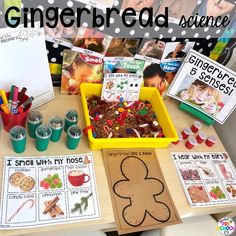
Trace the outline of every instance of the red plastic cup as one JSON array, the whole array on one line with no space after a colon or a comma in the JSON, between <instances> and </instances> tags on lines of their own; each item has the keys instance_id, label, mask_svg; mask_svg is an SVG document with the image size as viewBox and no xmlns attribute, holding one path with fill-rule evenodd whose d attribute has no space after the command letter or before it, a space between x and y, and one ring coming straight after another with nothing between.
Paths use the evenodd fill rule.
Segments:
<instances>
[{"instance_id":1,"label":"red plastic cup","mask_svg":"<svg viewBox=\"0 0 236 236\"><path fill-rule=\"evenodd\" d=\"M187 128L185 129L181 132L182 138L186 140L190 135L191 133L191 129Z\"/></svg>"},{"instance_id":2,"label":"red plastic cup","mask_svg":"<svg viewBox=\"0 0 236 236\"><path fill-rule=\"evenodd\" d=\"M206 141L207 142L205 142L208 147L212 147L216 142L216 138L214 136L210 136Z\"/></svg>"},{"instance_id":3,"label":"red plastic cup","mask_svg":"<svg viewBox=\"0 0 236 236\"><path fill-rule=\"evenodd\" d=\"M179 131L178 134L178 140L174 142L171 143L175 145L179 144L180 140L181 142L183 138L181 133Z\"/></svg>"},{"instance_id":4,"label":"red plastic cup","mask_svg":"<svg viewBox=\"0 0 236 236\"><path fill-rule=\"evenodd\" d=\"M195 137L190 137L186 142L185 144L186 148L191 149L195 146L197 145L197 141Z\"/></svg>"},{"instance_id":5,"label":"red plastic cup","mask_svg":"<svg viewBox=\"0 0 236 236\"><path fill-rule=\"evenodd\" d=\"M193 125L191 126L191 130L193 133L197 133L201 128L201 123L199 121L195 121Z\"/></svg>"},{"instance_id":6,"label":"red plastic cup","mask_svg":"<svg viewBox=\"0 0 236 236\"><path fill-rule=\"evenodd\" d=\"M196 137L197 143L199 144L203 143L206 139L206 134L203 132L199 132L199 133Z\"/></svg>"},{"instance_id":7,"label":"red plastic cup","mask_svg":"<svg viewBox=\"0 0 236 236\"><path fill-rule=\"evenodd\" d=\"M27 118L27 116L31 107L31 103L30 105L28 105L22 114L16 114L18 115L11 114L7 114L0 110L0 113L1 115L4 128L5 131L9 132L11 128L13 128L15 126L21 126L25 127ZM26 95L24 95L22 99L22 102L25 102L29 97ZM7 98L9 98L9 93L7 93Z\"/></svg>"}]
</instances>

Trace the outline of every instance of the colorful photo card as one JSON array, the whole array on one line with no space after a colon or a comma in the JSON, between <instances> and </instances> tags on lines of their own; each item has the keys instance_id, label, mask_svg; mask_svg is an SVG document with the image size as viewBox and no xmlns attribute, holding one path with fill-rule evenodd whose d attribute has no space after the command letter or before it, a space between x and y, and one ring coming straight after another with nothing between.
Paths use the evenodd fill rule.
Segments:
<instances>
[{"instance_id":1,"label":"colorful photo card","mask_svg":"<svg viewBox=\"0 0 236 236\"><path fill-rule=\"evenodd\" d=\"M93 155L90 153L71 156L37 157L5 157L3 169L3 189L1 199L1 210L0 229L16 229L33 227L48 226L58 224L66 224L78 221L99 220L101 216L97 192L94 168Z\"/></svg>"},{"instance_id":2,"label":"colorful photo card","mask_svg":"<svg viewBox=\"0 0 236 236\"><path fill-rule=\"evenodd\" d=\"M79 28L74 41L74 48L81 48L89 50L95 52L105 55L106 52L109 46L112 39L110 36L92 29L82 27L80 28Z\"/></svg>"},{"instance_id":3,"label":"colorful photo card","mask_svg":"<svg viewBox=\"0 0 236 236\"><path fill-rule=\"evenodd\" d=\"M137 52L137 51L142 40L143 39L137 38L112 38L111 42L108 48L106 53L106 57L134 57Z\"/></svg>"},{"instance_id":4,"label":"colorful photo card","mask_svg":"<svg viewBox=\"0 0 236 236\"><path fill-rule=\"evenodd\" d=\"M93 7L98 8L102 10L105 10L107 8L112 8L113 5L115 0L89 0L91 1L83 0L75 0L75 1L83 3L87 5L89 5Z\"/></svg>"},{"instance_id":5,"label":"colorful photo card","mask_svg":"<svg viewBox=\"0 0 236 236\"><path fill-rule=\"evenodd\" d=\"M207 16L211 17L216 18L220 16L222 17L227 16L229 16L230 19L234 14L235 6L235 1L233 0L226 0L222 1L216 0L205 0L204 2L203 0L196 11L200 17L203 16Z\"/></svg>"},{"instance_id":6,"label":"colorful photo card","mask_svg":"<svg viewBox=\"0 0 236 236\"><path fill-rule=\"evenodd\" d=\"M81 48L77 48L76 51L70 50L64 50L63 61L62 71L61 84L61 93L71 95L80 94L80 84L84 82L91 83L102 83L103 73L103 59L100 54L87 50Z\"/></svg>"},{"instance_id":7,"label":"colorful photo card","mask_svg":"<svg viewBox=\"0 0 236 236\"><path fill-rule=\"evenodd\" d=\"M235 107L236 101L236 92L234 82L236 79L236 74L231 70L214 61L203 55L193 50L192 49L186 57L185 61L182 65L168 91L168 95L177 99L187 104L211 117L213 119L222 124L225 122L228 117L233 111Z\"/></svg>"},{"instance_id":8,"label":"colorful photo card","mask_svg":"<svg viewBox=\"0 0 236 236\"><path fill-rule=\"evenodd\" d=\"M156 52L158 56L158 60L151 56L154 56L147 53L147 56L140 55L145 47L147 52L149 46L146 47L145 44L150 44L150 41L145 42L142 49L140 50L139 55L136 55L135 58L145 60L145 63L143 76L144 82L144 86L157 88L162 96L166 95L167 90L169 86L172 82L185 57L191 48L192 49L195 43L187 40L183 40L175 42L171 42L157 41L162 44L162 49L159 48Z\"/></svg>"},{"instance_id":9,"label":"colorful photo card","mask_svg":"<svg viewBox=\"0 0 236 236\"><path fill-rule=\"evenodd\" d=\"M124 0L122 1L121 10L123 10L127 8L133 8L136 12L140 12L143 8L153 8L153 11L156 12L161 3L161 1L159 0L151 0L145 1L129 0Z\"/></svg>"},{"instance_id":10,"label":"colorful photo card","mask_svg":"<svg viewBox=\"0 0 236 236\"><path fill-rule=\"evenodd\" d=\"M157 12L158 16L160 14L165 14L165 10L166 6L168 8L168 12L169 20L174 23L178 23L182 16L185 16L185 18L189 18L190 17L197 6L197 0L177 0L179 1L173 0L162 0L159 8Z\"/></svg>"},{"instance_id":11,"label":"colorful photo card","mask_svg":"<svg viewBox=\"0 0 236 236\"><path fill-rule=\"evenodd\" d=\"M104 78L103 83L102 96L101 94L102 99L110 102L125 101L136 101L139 99L139 95L142 83L142 76L144 64L144 61L138 60L131 58L105 58L104 65Z\"/></svg>"},{"instance_id":12,"label":"colorful photo card","mask_svg":"<svg viewBox=\"0 0 236 236\"><path fill-rule=\"evenodd\" d=\"M218 205L236 204L236 170L231 161L227 153L196 153L171 153L183 188L187 199L191 207L206 207Z\"/></svg>"},{"instance_id":13,"label":"colorful photo card","mask_svg":"<svg viewBox=\"0 0 236 236\"><path fill-rule=\"evenodd\" d=\"M156 62L157 62L161 60L165 49L166 44L163 40L155 39L144 39L141 44L137 52L137 55L134 57L138 59L142 59L151 58L156 60Z\"/></svg>"}]
</instances>

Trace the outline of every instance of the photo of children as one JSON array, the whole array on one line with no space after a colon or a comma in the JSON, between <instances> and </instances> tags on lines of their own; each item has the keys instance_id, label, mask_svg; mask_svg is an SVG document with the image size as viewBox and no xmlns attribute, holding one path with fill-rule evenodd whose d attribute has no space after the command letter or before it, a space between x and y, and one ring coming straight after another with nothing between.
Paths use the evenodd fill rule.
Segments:
<instances>
[{"instance_id":1,"label":"photo of children","mask_svg":"<svg viewBox=\"0 0 236 236\"><path fill-rule=\"evenodd\" d=\"M183 60L186 55L189 51L191 49L194 47L195 42L191 42L185 39L183 39L177 42L169 42L165 44L165 49L162 57L162 61L166 59L176 59Z\"/></svg>"},{"instance_id":2,"label":"photo of children","mask_svg":"<svg viewBox=\"0 0 236 236\"><path fill-rule=\"evenodd\" d=\"M203 1L198 11L199 16L211 16L215 18L219 16L225 16L231 14L231 11L233 14L233 10L235 7L235 2L232 0L226 0L228 1L222 0L205 0L207 1Z\"/></svg>"},{"instance_id":3,"label":"photo of children","mask_svg":"<svg viewBox=\"0 0 236 236\"><path fill-rule=\"evenodd\" d=\"M180 20L181 17L184 16L187 18L191 16L193 12L197 5L197 0L163 0L161 4L159 10L158 8L157 14L164 14L165 12L165 7L168 7L168 14L170 18L174 18L175 19Z\"/></svg>"},{"instance_id":4,"label":"photo of children","mask_svg":"<svg viewBox=\"0 0 236 236\"><path fill-rule=\"evenodd\" d=\"M185 83L182 83L176 95L178 97L183 101L191 103L193 106L202 110L210 115L215 116L221 111L225 104L228 98L225 94L225 97L222 93L203 82L188 75L186 75L185 80L184 78Z\"/></svg>"},{"instance_id":5,"label":"photo of children","mask_svg":"<svg viewBox=\"0 0 236 236\"><path fill-rule=\"evenodd\" d=\"M60 40L67 41L71 43L73 43L75 39L77 31L76 27L73 26L69 27L64 27L59 20L58 23L56 27L54 28L49 28L46 24L44 27L46 39L48 38Z\"/></svg>"},{"instance_id":6,"label":"photo of children","mask_svg":"<svg viewBox=\"0 0 236 236\"><path fill-rule=\"evenodd\" d=\"M74 51L70 50L64 50L63 63L62 69L61 88L61 93L64 94L74 95L75 94L79 94L80 84L84 82L93 83L101 83L102 81L103 61L101 58L97 58L94 56ZM86 60L84 59L86 56ZM96 63L93 62L96 61Z\"/></svg>"},{"instance_id":7,"label":"photo of children","mask_svg":"<svg viewBox=\"0 0 236 236\"><path fill-rule=\"evenodd\" d=\"M139 12L140 11L144 8L147 7L147 8L151 7L156 11L158 7L161 3L161 0L141 0L143 1L137 0L123 0L121 8L123 10L127 8L133 8L135 10Z\"/></svg>"},{"instance_id":8,"label":"photo of children","mask_svg":"<svg viewBox=\"0 0 236 236\"><path fill-rule=\"evenodd\" d=\"M118 38L113 38L106 53L106 56L109 57L133 57L136 53L141 41L141 39L131 38L132 39Z\"/></svg>"},{"instance_id":9,"label":"photo of children","mask_svg":"<svg viewBox=\"0 0 236 236\"><path fill-rule=\"evenodd\" d=\"M144 86L149 87L154 87L158 89L161 95L164 95L165 91L166 92L168 85L166 79L165 81L165 77L166 73L161 69L160 64L154 63L150 63L146 62L145 64L145 68L143 74Z\"/></svg>"},{"instance_id":10,"label":"photo of children","mask_svg":"<svg viewBox=\"0 0 236 236\"><path fill-rule=\"evenodd\" d=\"M103 54L105 54L109 46L111 41L111 37L105 34L92 29L82 27L78 30L74 43L74 47L77 47L86 49Z\"/></svg>"},{"instance_id":11,"label":"photo of children","mask_svg":"<svg viewBox=\"0 0 236 236\"><path fill-rule=\"evenodd\" d=\"M149 40L144 40L141 45L139 49L137 54L144 56L149 57L156 59L161 60L162 57L164 52L165 47L166 43L158 39L147 39Z\"/></svg>"}]
</instances>

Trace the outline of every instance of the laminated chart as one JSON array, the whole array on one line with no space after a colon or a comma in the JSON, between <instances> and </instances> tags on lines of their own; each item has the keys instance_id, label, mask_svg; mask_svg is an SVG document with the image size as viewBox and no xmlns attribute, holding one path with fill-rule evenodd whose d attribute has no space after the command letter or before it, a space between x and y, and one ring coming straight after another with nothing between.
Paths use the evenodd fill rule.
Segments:
<instances>
[{"instance_id":1,"label":"laminated chart","mask_svg":"<svg viewBox=\"0 0 236 236\"><path fill-rule=\"evenodd\" d=\"M81 155L66 156L17 158L11 157L5 157L3 175L3 186L1 208L1 220L0 229L16 229L20 228L44 226L53 224L72 223L76 221L96 220L100 218L100 212L96 186L93 158L92 154L79 154Z\"/></svg>"}]
</instances>

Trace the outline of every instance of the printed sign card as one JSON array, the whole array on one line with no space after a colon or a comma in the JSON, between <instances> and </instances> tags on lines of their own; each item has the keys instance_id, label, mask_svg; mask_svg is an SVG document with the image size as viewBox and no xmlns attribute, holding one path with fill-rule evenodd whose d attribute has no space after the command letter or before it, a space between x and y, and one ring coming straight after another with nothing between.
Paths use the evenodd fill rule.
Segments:
<instances>
[{"instance_id":1,"label":"printed sign card","mask_svg":"<svg viewBox=\"0 0 236 236\"><path fill-rule=\"evenodd\" d=\"M124 150L117 149L113 150L103 150L104 162L111 196L112 200L115 217L118 228L118 233L123 234L160 228L170 225L181 223L180 218L170 195L158 161L154 151L141 149L137 150L128 149Z\"/></svg>"},{"instance_id":2,"label":"printed sign card","mask_svg":"<svg viewBox=\"0 0 236 236\"><path fill-rule=\"evenodd\" d=\"M103 100L115 102L118 101L136 101L139 99L139 95L142 83L142 74L144 65L144 61L139 60L135 60L132 58L105 58L104 63L104 76L102 94L101 96Z\"/></svg>"},{"instance_id":3,"label":"printed sign card","mask_svg":"<svg viewBox=\"0 0 236 236\"><path fill-rule=\"evenodd\" d=\"M82 155L68 156L40 157L16 157L5 157L4 161L3 178L3 186L1 208L1 214L0 229L15 229L33 227L45 226L53 224L71 223L77 221L95 220L100 218L100 214L99 205L96 187L93 158L92 154L80 154Z\"/></svg>"},{"instance_id":4,"label":"printed sign card","mask_svg":"<svg viewBox=\"0 0 236 236\"><path fill-rule=\"evenodd\" d=\"M87 4L93 7L100 8L98 9L105 10L107 8L112 8L113 4L114 4L114 0L88 0L90 1L84 0L75 0L82 3Z\"/></svg>"},{"instance_id":5,"label":"printed sign card","mask_svg":"<svg viewBox=\"0 0 236 236\"><path fill-rule=\"evenodd\" d=\"M33 102L33 107L39 106L48 101L54 98L54 93L49 69L46 49L45 44L45 39L44 32L43 28L25 28L22 26L15 28L8 28L0 29L0 67L1 75L0 80L1 88L10 91L11 84L15 84L19 87L27 87L27 95L32 96L36 99Z\"/></svg>"},{"instance_id":6,"label":"printed sign card","mask_svg":"<svg viewBox=\"0 0 236 236\"><path fill-rule=\"evenodd\" d=\"M236 205L236 170L231 161L227 153L171 153L185 193L189 203L191 207L204 207L218 205L223 205L235 203Z\"/></svg>"},{"instance_id":7,"label":"printed sign card","mask_svg":"<svg viewBox=\"0 0 236 236\"><path fill-rule=\"evenodd\" d=\"M73 50L64 50L63 61L62 73L61 84L61 93L71 95L80 94L80 84L84 82L91 83L101 83L103 75L103 57L101 54L93 52L89 50L74 47Z\"/></svg>"},{"instance_id":8,"label":"printed sign card","mask_svg":"<svg viewBox=\"0 0 236 236\"><path fill-rule=\"evenodd\" d=\"M223 124L229 116L233 111L235 107L236 101L236 91L235 89L236 73L220 64L197 52L193 50L191 50L186 57L185 60L175 78L168 92L168 95L188 104L189 105L206 114L220 123Z\"/></svg>"}]
</instances>

